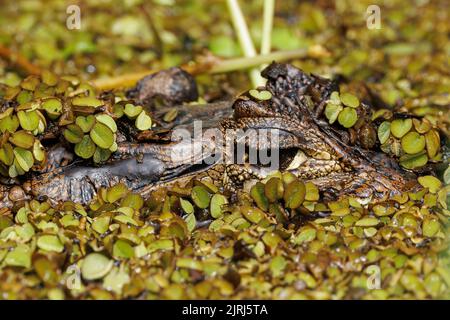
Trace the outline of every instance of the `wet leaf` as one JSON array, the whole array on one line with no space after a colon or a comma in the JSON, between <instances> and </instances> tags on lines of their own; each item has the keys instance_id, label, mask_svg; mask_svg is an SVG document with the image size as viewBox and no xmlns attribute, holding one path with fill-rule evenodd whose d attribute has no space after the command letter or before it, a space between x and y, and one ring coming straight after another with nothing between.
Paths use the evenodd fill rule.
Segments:
<instances>
[{"instance_id":1,"label":"wet leaf","mask_svg":"<svg viewBox=\"0 0 450 320\"><path fill-rule=\"evenodd\" d=\"M107 126L113 133L117 132L117 126L115 120L110 116L106 114L97 114L95 117L97 121L98 122L103 124ZM86 117L86 121L90 121L87 119Z\"/></svg>"},{"instance_id":2,"label":"wet leaf","mask_svg":"<svg viewBox=\"0 0 450 320\"><path fill-rule=\"evenodd\" d=\"M263 211L262 211L258 208L247 206L245 205L241 207L241 212L244 217L251 222L256 224L260 222L264 217L265 216Z\"/></svg>"},{"instance_id":3,"label":"wet leaf","mask_svg":"<svg viewBox=\"0 0 450 320\"><path fill-rule=\"evenodd\" d=\"M376 218L371 217L367 217L359 220L354 224L357 226L366 227L370 227L375 226L379 224L379 220Z\"/></svg>"},{"instance_id":4,"label":"wet leaf","mask_svg":"<svg viewBox=\"0 0 450 320\"><path fill-rule=\"evenodd\" d=\"M330 96L330 100L329 98L330 103L337 105L340 105L341 103L340 96L338 92L337 91L333 91Z\"/></svg>"},{"instance_id":5,"label":"wet leaf","mask_svg":"<svg viewBox=\"0 0 450 320\"><path fill-rule=\"evenodd\" d=\"M270 202L275 202L283 198L284 191L284 187L282 182L280 178L276 177L273 177L268 180L264 186L264 193L267 198Z\"/></svg>"},{"instance_id":6,"label":"wet leaf","mask_svg":"<svg viewBox=\"0 0 450 320\"><path fill-rule=\"evenodd\" d=\"M33 155L35 159L39 162L45 161L44 160L46 155L44 147L42 145L39 140L35 140L33 146Z\"/></svg>"},{"instance_id":7,"label":"wet leaf","mask_svg":"<svg viewBox=\"0 0 450 320\"><path fill-rule=\"evenodd\" d=\"M0 130L3 132L7 132L14 133L18 128L20 124L19 121L18 117L15 115L9 115L11 116L6 116L6 117L0 120Z\"/></svg>"},{"instance_id":8,"label":"wet leaf","mask_svg":"<svg viewBox=\"0 0 450 320\"><path fill-rule=\"evenodd\" d=\"M223 214L223 206L227 204L228 202L227 198L223 195L219 194L216 194L212 196L211 200L211 204L210 208L211 216L216 219L221 217Z\"/></svg>"},{"instance_id":9,"label":"wet leaf","mask_svg":"<svg viewBox=\"0 0 450 320\"><path fill-rule=\"evenodd\" d=\"M5 143L0 150L0 161L1 161L8 166L13 164L14 158L13 148L9 143Z\"/></svg>"},{"instance_id":10,"label":"wet leaf","mask_svg":"<svg viewBox=\"0 0 450 320\"><path fill-rule=\"evenodd\" d=\"M339 113L338 118L338 122L343 126L346 128L350 128L351 127L355 124L358 119L357 113L354 108L348 107L346 107Z\"/></svg>"},{"instance_id":11,"label":"wet leaf","mask_svg":"<svg viewBox=\"0 0 450 320\"><path fill-rule=\"evenodd\" d=\"M88 135L84 135L83 139L78 143L75 146L74 150L76 154L77 155L82 158L85 159L91 158L94 154L96 149L96 147L94 143Z\"/></svg>"},{"instance_id":12,"label":"wet leaf","mask_svg":"<svg viewBox=\"0 0 450 320\"><path fill-rule=\"evenodd\" d=\"M31 256L32 252L28 246L24 245L17 245L13 250L9 251L5 258L4 262L6 265L13 266L21 267L30 268L31 264Z\"/></svg>"},{"instance_id":13,"label":"wet leaf","mask_svg":"<svg viewBox=\"0 0 450 320\"><path fill-rule=\"evenodd\" d=\"M76 121L76 125L77 125L81 128L84 133L88 133L92 128L94 125L96 121L96 119L93 115L89 115L85 117L83 116L78 116L75 121Z\"/></svg>"},{"instance_id":14,"label":"wet leaf","mask_svg":"<svg viewBox=\"0 0 450 320\"><path fill-rule=\"evenodd\" d=\"M408 132L401 140L401 144L404 151L409 154L416 154L423 150L425 147L425 138L421 135L415 132Z\"/></svg>"},{"instance_id":15,"label":"wet leaf","mask_svg":"<svg viewBox=\"0 0 450 320\"><path fill-rule=\"evenodd\" d=\"M118 240L114 243L113 248L113 256L116 258L123 258L128 259L134 257L134 250L132 246L127 242L123 240Z\"/></svg>"},{"instance_id":16,"label":"wet leaf","mask_svg":"<svg viewBox=\"0 0 450 320\"><path fill-rule=\"evenodd\" d=\"M95 108L102 106L104 103L100 100L94 97L88 96L86 97L76 97L73 99L72 100L72 104L75 106L83 106Z\"/></svg>"},{"instance_id":17,"label":"wet leaf","mask_svg":"<svg viewBox=\"0 0 450 320\"><path fill-rule=\"evenodd\" d=\"M99 253L89 253L83 260L81 267L81 273L84 279L89 280L94 280L102 278L109 273L113 266L113 261L109 259L103 255Z\"/></svg>"},{"instance_id":18,"label":"wet leaf","mask_svg":"<svg viewBox=\"0 0 450 320\"><path fill-rule=\"evenodd\" d=\"M440 180L433 176L427 175L429 176L423 176L418 178L418 181L423 187L428 188L431 193L437 193L441 187L443 185L442 184Z\"/></svg>"},{"instance_id":19,"label":"wet leaf","mask_svg":"<svg viewBox=\"0 0 450 320\"><path fill-rule=\"evenodd\" d=\"M135 124L136 128L142 131L149 130L152 126L152 119L147 115L145 111L142 111L138 116L136 119Z\"/></svg>"},{"instance_id":20,"label":"wet leaf","mask_svg":"<svg viewBox=\"0 0 450 320\"><path fill-rule=\"evenodd\" d=\"M131 279L127 272L125 270L117 268L113 268L105 277L103 282L103 286L108 290L110 290L116 293L116 294L120 294L122 291L124 286L129 283Z\"/></svg>"},{"instance_id":21,"label":"wet leaf","mask_svg":"<svg viewBox=\"0 0 450 320\"><path fill-rule=\"evenodd\" d=\"M14 157L15 155L15 160L20 167L23 171L28 172L31 168L33 165L34 161L33 154L29 151L22 148L17 147L13 149Z\"/></svg>"},{"instance_id":22,"label":"wet leaf","mask_svg":"<svg viewBox=\"0 0 450 320\"><path fill-rule=\"evenodd\" d=\"M412 119L414 127L418 133L423 134L427 132L431 129L431 124L428 120L424 119L421 120L417 119Z\"/></svg>"},{"instance_id":23,"label":"wet leaf","mask_svg":"<svg viewBox=\"0 0 450 320\"><path fill-rule=\"evenodd\" d=\"M190 214L192 214L194 212L194 208L193 206L189 201L182 198L180 198L180 203L181 207L185 213Z\"/></svg>"},{"instance_id":24,"label":"wet leaf","mask_svg":"<svg viewBox=\"0 0 450 320\"><path fill-rule=\"evenodd\" d=\"M176 118L178 114L178 110L175 108L173 108L170 110L164 115L163 120L164 121L168 123L174 121Z\"/></svg>"},{"instance_id":25,"label":"wet leaf","mask_svg":"<svg viewBox=\"0 0 450 320\"><path fill-rule=\"evenodd\" d=\"M378 128L378 138L381 144L384 144L388 139L390 135L390 129L391 123L387 121L383 121Z\"/></svg>"},{"instance_id":26,"label":"wet leaf","mask_svg":"<svg viewBox=\"0 0 450 320\"><path fill-rule=\"evenodd\" d=\"M132 104L126 104L124 109L124 113L126 114L128 118L133 119L137 117L143 110L142 106L135 106Z\"/></svg>"},{"instance_id":27,"label":"wet leaf","mask_svg":"<svg viewBox=\"0 0 450 320\"><path fill-rule=\"evenodd\" d=\"M439 133L435 130L431 130L425 134L426 147L429 158L432 158L436 156L440 149L440 138Z\"/></svg>"},{"instance_id":28,"label":"wet leaf","mask_svg":"<svg viewBox=\"0 0 450 320\"><path fill-rule=\"evenodd\" d=\"M293 242L296 244L300 244L314 240L316 238L317 230L311 227L305 227L300 230L300 232L293 238Z\"/></svg>"},{"instance_id":29,"label":"wet leaf","mask_svg":"<svg viewBox=\"0 0 450 320\"><path fill-rule=\"evenodd\" d=\"M443 178L445 184L448 185L450 184L450 166L448 166L444 173Z\"/></svg>"},{"instance_id":30,"label":"wet leaf","mask_svg":"<svg viewBox=\"0 0 450 320\"><path fill-rule=\"evenodd\" d=\"M259 91L255 89L253 89L249 91L250 96L254 97L255 99L263 101L266 100L270 100L272 97L272 93L271 95L270 91L264 90Z\"/></svg>"},{"instance_id":31,"label":"wet leaf","mask_svg":"<svg viewBox=\"0 0 450 320\"><path fill-rule=\"evenodd\" d=\"M111 154L110 148L109 150L96 147L93 157L94 164L95 163L101 163L106 161L110 158Z\"/></svg>"},{"instance_id":32,"label":"wet leaf","mask_svg":"<svg viewBox=\"0 0 450 320\"><path fill-rule=\"evenodd\" d=\"M64 250L64 246L56 235L43 235L38 238L37 242L37 246L41 249L48 251L58 252L59 253L63 251Z\"/></svg>"},{"instance_id":33,"label":"wet leaf","mask_svg":"<svg viewBox=\"0 0 450 320\"><path fill-rule=\"evenodd\" d=\"M305 198L306 192L306 188L304 183L300 181L294 181L292 182L286 186L284 194L284 199L286 207L289 208L294 209L299 207L303 202Z\"/></svg>"},{"instance_id":34,"label":"wet leaf","mask_svg":"<svg viewBox=\"0 0 450 320\"><path fill-rule=\"evenodd\" d=\"M196 186L192 188L192 190L191 197L196 206L202 209L204 209L208 207L210 203L210 195L206 189L204 187L200 186Z\"/></svg>"},{"instance_id":35,"label":"wet leaf","mask_svg":"<svg viewBox=\"0 0 450 320\"><path fill-rule=\"evenodd\" d=\"M108 189L106 195L106 199L109 203L113 203L117 201L127 195L129 191L125 184L121 183L119 183Z\"/></svg>"},{"instance_id":36,"label":"wet leaf","mask_svg":"<svg viewBox=\"0 0 450 320\"><path fill-rule=\"evenodd\" d=\"M412 120L408 118L409 119L397 119L392 121L391 124L391 132L393 136L397 138L401 138L412 129Z\"/></svg>"},{"instance_id":37,"label":"wet leaf","mask_svg":"<svg viewBox=\"0 0 450 320\"><path fill-rule=\"evenodd\" d=\"M90 136L92 140L95 144L101 148L106 149L110 148L114 142L114 137L113 133L110 128L103 124L97 122L93 127L90 132Z\"/></svg>"},{"instance_id":38,"label":"wet leaf","mask_svg":"<svg viewBox=\"0 0 450 320\"><path fill-rule=\"evenodd\" d=\"M306 182L305 184L306 192L305 196L305 200L310 201L318 201L319 199L319 191L316 185L311 182Z\"/></svg>"},{"instance_id":39,"label":"wet leaf","mask_svg":"<svg viewBox=\"0 0 450 320\"><path fill-rule=\"evenodd\" d=\"M259 208L264 211L267 211L269 203L267 198L265 194L265 186L261 182L257 182L250 190L250 194L253 199Z\"/></svg>"},{"instance_id":40,"label":"wet leaf","mask_svg":"<svg viewBox=\"0 0 450 320\"><path fill-rule=\"evenodd\" d=\"M20 130L15 132L10 136L9 141L13 144L24 149L28 149L32 147L34 143L34 136L26 131L24 130Z\"/></svg>"},{"instance_id":41,"label":"wet leaf","mask_svg":"<svg viewBox=\"0 0 450 320\"><path fill-rule=\"evenodd\" d=\"M428 158L425 152L422 152L417 154L411 155L407 154L403 156L399 159L401 166L402 166L407 169L415 169L423 166L427 163L428 159Z\"/></svg>"},{"instance_id":42,"label":"wet leaf","mask_svg":"<svg viewBox=\"0 0 450 320\"><path fill-rule=\"evenodd\" d=\"M69 124L63 132L63 134L66 140L71 143L76 144L82 141L84 135L82 130L78 125L74 124Z\"/></svg>"},{"instance_id":43,"label":"wet leaf","mask_svg":"<svg viewBox=\"0 0 450 320\"><path fill-rule=\"evenodd\" d=\"M41 106L47 113L48 114L52 116L57 116L61 114L63 109L62 106L62 104L60 100L56 98L49 98L42 102Z\"/></svg>"},{"instance_id":44,"label":"wet leaf","mask_svg":"<svg viewBox=\"0 0 450 320\"><path fill-rule=\"evenodd\" d=\"M329 121L330 124L332 124L337 120L338 116L343 109L342 105L338 104L328 103L326 106L326 107L324 112L326 117Z\"/></svg>"},{"instance_id":45,"label":"wet leaf","mask_svg":"<svg viewBox=\"0 0 450 320\"><path fill-rule=\"evenodd\" d=\"M424 236L428 237L432 237L436 235L440 229L440 225L437 219L425 219L422 226L422 232Z\"/></svg>"},{"instance_id":46,"label":"wet leaf","mask_svg":"<svg viewBox=\"0 0 450 320\"><path fill-rule=\"evenodd\" d=\"M188 214L185 218L187 228L189 232L191 232L195 229L197 221L195 216L192 212L191 214Z\"/></svg>"},{"instance_id":47,"label":"wet leaf","mask_svg":"<svg viewBox=\"0 0 450 320\"><path fill-rule=\"evenodd\" d=\"M20 125L24 130L33 131L38 128L39 122L39 117L37 113L37 111L34 110L30 111L20 111L16 114L19 120Z\"/></svg>"},{"instance_id":48,"label":"wet leaf","mask_svg":"<svg viewBox=\"0 0 450 320\"><path fill-rule=\"evenodd\" d=\"M101 234L105 233L108 230L111 219L109 216L105 216L101 217L95 217L92 223L92 229Z\"/></svg>"},{"instance_id":49,"label":"wet leaf","mask_svg":"<svg viewBox=\"0 0 450 320\"><path fill-rule=\"evenodd\" d=\"M349 107L356 108L359 106L359 99L355 96L349 93L341 93L340 96L340 100L344 105Z\"/></svg>"}]
</instances>

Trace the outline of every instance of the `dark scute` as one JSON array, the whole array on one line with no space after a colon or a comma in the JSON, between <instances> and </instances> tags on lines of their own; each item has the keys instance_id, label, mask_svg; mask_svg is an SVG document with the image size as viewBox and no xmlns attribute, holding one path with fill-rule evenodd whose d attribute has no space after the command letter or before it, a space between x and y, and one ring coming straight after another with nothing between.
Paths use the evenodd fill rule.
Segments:
<instances>
[{"instance_id":1,"label":"dark scute","mask_svg":"<svg viewBox=\"0 0 450 320\"><path fill-rule=\"evenodd\" d=\"M127 93L128 97L136 100L136 102L145 105L153 105L154 100L158 98L168 105L180 104L186 102L196 101L198 98L198 89L194 77L187 72L177 67L173 67L169 69L160 71L145 77L139 81L135 88L131 90Z\"/></svg>"}]
</instances>

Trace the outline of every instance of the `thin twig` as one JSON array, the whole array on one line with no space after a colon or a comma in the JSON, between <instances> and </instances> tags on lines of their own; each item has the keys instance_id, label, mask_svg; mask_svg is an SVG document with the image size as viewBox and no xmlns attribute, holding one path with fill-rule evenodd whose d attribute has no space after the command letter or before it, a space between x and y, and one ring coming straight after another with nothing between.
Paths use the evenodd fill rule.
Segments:
<instances>
[{"instance_id":1,"label":"thin twig","mask_svg":"<svg viewBox=\"0 0 450 320\"><path fill-rule=\"evenodd\" d=\"M41 74L41 69L35 65L33 64L24 57L18 53L11 50L1 45L0 46L0 57L2 57L8 60L13 64L17 66L21 69L28 74L38 75Z\"/></svg>"},{"instance_id":2,"label":"thin twig","mask_svg":"<svg viewBox=\"0 0 450 320\"><path fill-rule=\"evenodd\" d=\"M237 0L227 0L227 2L233 25L235 32L237 36L245 57L252 57L256 56L256 51L243 15L241 9ZM256 68L250 69L250 77L254 87L257 87L264 84L264 79L260 75L260 71Z\"/></svg>"},{"instance_id":3,"label":"thin twig","mask_svg":"<svg viewBox=\"0 0 450 320\"><path fill-rule=\"evenodd\" d=\"M266 64L275 61L284 61L294 59L310 57L316 58L321 56L320 51L313 51L306 49L296 49L298 50L283 51L279 51L264 55L257 55L253 57L245 57L223 60L218 60L213 63L206 63L188 64L180 67L193 75L206 74L213 74L230 72L240 70L248 70L246 69L257 67L262 64ZM107 90L132 87L142 78L159 70L147 70L140 72L132 73L110 78L102 78L90 81L98 90Z\"/></svg>"}]
</instances>

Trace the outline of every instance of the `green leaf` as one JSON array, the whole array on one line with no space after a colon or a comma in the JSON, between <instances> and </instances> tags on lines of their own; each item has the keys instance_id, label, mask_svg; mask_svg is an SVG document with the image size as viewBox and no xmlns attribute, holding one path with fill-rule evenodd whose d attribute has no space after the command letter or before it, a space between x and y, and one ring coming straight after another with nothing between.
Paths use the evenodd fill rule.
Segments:
<instances>
[{"instance_id":1,"label":"green leaf","mask_svg":"<svg viewBox=\"0 0 450 320\"><path fill-rule=\"evenodd\" d=\"M136 128L142 131L148 130L150 129L152 125L152 121L151 117L147 115L145 111L142 111L136 119L135 124Z\"/></svg>"},{"instance_id":2,"label":"green leaf","mask_svg":"<svg viewBox=\"0 0 450 320\"><path fill-rule=\"evenodd\" d=\"M107 126L101 123L96 123L90 132L90 136L92 140L95 144L101 148L105 149L109 149L112 145L114 142L114 135L110 128Z\"/></svg>"},{"instance_id":3,"label":"green leaf","mask_svg":"<svg viewBox=\"0 0 450 320\"><path fill-rule=\"evenodd\" d=\"M390 135L390 126L391 126L390 122L386 121L383 121L378 128L378 138L381 144L384 144L388 139Z\"/></svg>"},{"instance_id":4,"label":"green leaf","mask_svg":"<svg viewBox=\"0 0 450 320\"><path fill-rule=\"evenodd\" d=\"M17 113L18 118L21 126L24 130L33 131L38 128L39 122L39 117L37 113L38 112L34 110L30 111L24 111L22 110Z\"/></svg>"},{"instance_id":5,"label":"green leaf","mask_svg":"<svg viewBox=\"0 0 450 320\"><path fill-rule=\"evenodd\" d=\"M339 114L338 118L338 122L343 126L346 128L350 128L351 127L357 122L358 118L357 113L355 109L351 107L345 107Z\"/></svg>"},{"instance_id":6,"label":"green leaf","mask_svg":"<svg viewBox=\"0 0 450 320\"><path fill-rule=\"evenodd\" d=\"M82 116L78 116L75 121L77 125L81 128L84 133L88 133L92 128L94 125L96 121L96 119L93 115L89 115L86 117Z\"/></svg>"},{"instance_id":7,"label":"green leaf","mask_svg":"<svg viewBox=\"0 0 450 320\"><path fill-rule=\"evenodd\" d=\"M333 124L336 120L339 114L342 110L343 109L342 105L338 104L335 104L330 102L326 105L324 113L330 124Z\"/></svg>"},{"instance_id":8,"label":"green leaf","mask_svg":"<svg viewBox=\"0 0 450 320\"><path fill-rule=\"evenodd\" d=\"M81 141L81 142L77 143L74 148L75 154L84 159L86 159L90 158L94 155L96 148L96 146L88 135L85 135Z\"/></svg>"},{"instance_id":9,"label":"green leaf","mask_svg":"<svg viewBox=\"0 0 450 320\"><path fill-rule=\"evenodd\" d=\"M358 107L360 103L358 98L355 96L349 93L341 93L340 98L341 102L346 106L354 108L356 108Z\"/></svg>"},{"instance_id":10,"label":"green leaf","mask_svg":"<svg viewBox=\"0 0 450 320\"><path fill-rule=\"evenodd\" d=\"M43 235L38 238L37 242L37 246L41 249L48 251L58 252L59 253L63 251L64 250L64 246L56 235Z\"/></svg>"},{"instance_id":11,"label":"green leaf","mask_svg":"<svg viewBox=\"0 0 450 320\"><path fill-rule=\"evenodd\" d=\"M84 135L82 130L78 125L74 124L69 124L63 132L63 134L66 140L71 143L76 144L80 142L83 138Z\"/></svg>"},{"instance_id":12,"label":"green leaf","mask_svg":"<svg viewBox=\"0 0 450 320\"><path fill-rule=\"evenodd\" d=\"M23 171L28 172L33 165L34 161L33 155L30 151L17 147L13 150L15 157L15 159L20 167Z\"/></svg>"}]
</instances>

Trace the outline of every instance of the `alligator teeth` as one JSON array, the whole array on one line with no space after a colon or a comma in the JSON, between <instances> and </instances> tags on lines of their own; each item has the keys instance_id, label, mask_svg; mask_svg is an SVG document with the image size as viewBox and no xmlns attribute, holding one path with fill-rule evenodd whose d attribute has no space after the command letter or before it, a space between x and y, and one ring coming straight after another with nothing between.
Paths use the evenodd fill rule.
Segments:
<instances>
[{"instance_id":1,"label":"alligator teeth","mask_svg":"<svg viewBox=\"0 0 450 320\"><path fill-rule=\"evenodd\" d=\"M298 151L294 158L288 167L287 170L294 170L299 168L301 164L303 164L308 158L302 150L298 150Z\"/></svg>"}]
</instances>

